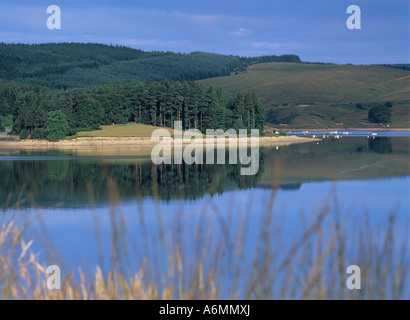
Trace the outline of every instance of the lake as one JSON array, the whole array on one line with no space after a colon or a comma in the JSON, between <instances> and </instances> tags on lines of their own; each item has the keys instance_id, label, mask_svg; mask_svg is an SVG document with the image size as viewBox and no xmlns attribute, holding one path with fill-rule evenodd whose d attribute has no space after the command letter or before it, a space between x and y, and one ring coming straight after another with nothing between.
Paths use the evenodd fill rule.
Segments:
<instances>
[{"instance_id":1,"label":"lake","mask_svg":"<svg viewBox=\"0 0 410 320\"><path fill-rule=\"evenodd\" d=\"M32 249L39 253L40 261L49 264L58 264L69 270L81 267L91 273L97 264L105 271L116 265L137 271L146 257L157 270L152 274L155 281L160 282L163 274L167 272L169 246L176 245L187 261L195 261L201 257L204 267L215 262L215 269L220 270L220 281L226 298L236 289L240 298L248 297L244 289L252 272L245 267L254 261L267 262L260 244L265 226L272 225L268 252L283 262L290 251L293 255L295 243L307 249L298 254L300 259L292 271L299 275L308 273L313 262L304 255L316 248L314 241L323 240L323 251L330 244L335 225L343 225L343 233L346 237L342 268L360 262L365 267L380 260L379 250L374 256L362 254L368 239L380 244L389 233L390 221L394 215L394 237L389 258L393 270L402 263L401 246L408 244L408 225L410 214L410 137L352 134L341 139L329 137L321 141L276 148L261 148L259 172L253 176L240 176L240 165L154 165L148 155L86 155L73 151L0 151L0 203L4 204L3 217L10 214L20 225L30 220L31 226L26 230L27 236L38 240ZM324 229L310 240L307 230L319 220ZM278 268L279 282L271 286L278 289L287 281L288 272ZM243 269L235 281L229 277L236 272L230 265L235 258ZM404 288L405 296L409 297L409 283L407 278ZM239 241L242 251L236 255ZM337 253L340 248L336 246L331 251ZM33 214L38 215L32 223Z\"/></svg>"}]
</instances>

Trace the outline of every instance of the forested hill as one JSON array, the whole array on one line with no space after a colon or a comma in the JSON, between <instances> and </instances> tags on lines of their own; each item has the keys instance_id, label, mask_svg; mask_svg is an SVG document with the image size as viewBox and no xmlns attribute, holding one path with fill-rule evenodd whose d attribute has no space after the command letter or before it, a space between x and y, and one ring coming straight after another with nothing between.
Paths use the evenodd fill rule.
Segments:
<instances>
[{"instance_id":1,"label":"forested hill","mask_svg":"<svg viewBox=\"0 0 410 320\"><path fill-rule=\"evenodd\" d=\"M111 46L99 44L69 43L27 45L23 44L10 44L0 43L0 82L14 81L23 84L37 85L55 88L83 87L125 80L160 81L166 80L175 81L193 81L213 77L228 76L232 72L245 70L248 65L266 62L300 62L300 58L295 55L269 56L255 57L251 58L200 52L195 52L188 54L155 51L147 52L122 46Z\"/></svg>"}]
</instances>

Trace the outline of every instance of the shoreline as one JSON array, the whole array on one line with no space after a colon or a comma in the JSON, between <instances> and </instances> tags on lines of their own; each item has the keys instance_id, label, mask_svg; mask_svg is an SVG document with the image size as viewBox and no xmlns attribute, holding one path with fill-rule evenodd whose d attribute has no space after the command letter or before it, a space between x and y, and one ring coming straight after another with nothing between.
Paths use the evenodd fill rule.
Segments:
<instances>
[{"instance_id":1,"label":"shoreline","mask_svg":"<svg viewBox=\"0 0 410 320\"><path fill-rule=\"evenodd\" d=\"M46 150L50 149L71 150L81 149L86 150L126 149L130 150L131 145L139 149L144 148L152 148L160 142L159 140L151 141L151 137L95 137L91 138L87 137L81 137L69 140L62 140L53 142L45 140L0 140L0 150ZM259 146L283 146L298 143L304 143L318 141L322 139L316 139L303 137L285 136L278 137L259 137ZM238 142L245 143L245 141L249 147L251 138L247 138L246 140L237 138ZM182 145L188 145L194 143L195 139L190 141L182 141ZM229 139L225 137L225 144L229 144ZM174 139L170 138L170 143L173 143ZM202 142L205 148L205 138ZM214 141L216 147L216 138Z\"/></svg>"},{"instance_id":2,"label":"shoreline","mask_svg":"<svg viewBox=\"0 0 410 320\"><path fill-rule=\"evenodd\" d=\"M323 132L332 131L410 131L410 128L358 128L342 128L337 128L299 128L285 128L275 129L279 131L286 132L291 132L312 131L316 131L314 132L321 131L325 131Z\"/></svg>"}]
</instances>

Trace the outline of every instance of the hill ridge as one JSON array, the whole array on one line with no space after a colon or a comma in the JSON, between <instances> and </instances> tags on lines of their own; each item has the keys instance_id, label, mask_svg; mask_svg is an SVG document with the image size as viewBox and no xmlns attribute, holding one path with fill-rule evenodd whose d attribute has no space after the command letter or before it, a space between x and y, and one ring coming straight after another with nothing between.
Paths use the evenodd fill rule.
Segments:
<instances>
[{"instance_id":1,"label":"hill ridge","mask_svg":"<svg viewBox=\"0 0 410 320\"><path fill-rule=\"evenodd\" d=\"M243 57L195 51L190 53L177 53L161 51L153 51L149 52L122 46L117 46L92 43L57 43L35 44L12 44L0 43L0 82L14 81L21 84L39 85L54 88L83 87L125 80L160 81L166 80L175 81L192 81L212 77L227 76L234 72L244 71L250 64L273 61L301 62L297 55L275 55L256 57Z\"/></svg>"}]
</instances>

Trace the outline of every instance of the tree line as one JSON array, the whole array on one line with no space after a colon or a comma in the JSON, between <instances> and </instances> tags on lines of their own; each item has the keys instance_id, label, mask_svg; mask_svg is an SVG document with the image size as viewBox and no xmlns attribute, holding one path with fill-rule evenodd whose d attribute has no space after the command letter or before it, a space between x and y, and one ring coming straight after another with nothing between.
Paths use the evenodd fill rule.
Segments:
<instances>
[{"instance_id":1,"label":"tree line","mask_svg":"<svg viewBox=\"0 0 410 320\"><path fill-rule=\"evenodd\" d=\"M184 130L196 128L205 133L207 129L245 129L249 131L254 128L263 131L264 119L264 109L255 94L240 92L235 97L226 99L221 89L212 87L205 89L200 84L193 82L145 82L130 80L87 88L57 89L50 89L42 87L22 86L15 83L8 83L0 86L0 116L5 117L12 115L12 134L18 134L22 138L28 138L58 140L81 131L98 130L101 125L122 124L133 122L156 126L160 126L173 128L174 121L182 121L182 126Z\"/></svg>"},{"instance_id":2,"label":"tree line","mask_svg":"<svg viewBox=\"0 0 410 320\"><path fill-rule=\"evenodd\" d=\"M0 83L14 81L23 84L38 85L53 88L70 88L104 84L132 79L149 82L154 81L193 81L212 77L229 76L233 71L244 70L251 64L269 62L300 62L300 58L295 55L274 55L258 57L243 57L200 52L193 52L188 54L156 51L148 52L123 46L110 46L101 44L85 43L55 43L30 45L24 44L10 44L0 43Z\"/></svg>"}]
</instances>

